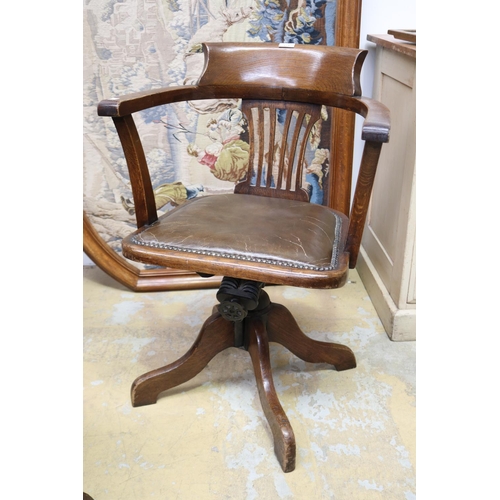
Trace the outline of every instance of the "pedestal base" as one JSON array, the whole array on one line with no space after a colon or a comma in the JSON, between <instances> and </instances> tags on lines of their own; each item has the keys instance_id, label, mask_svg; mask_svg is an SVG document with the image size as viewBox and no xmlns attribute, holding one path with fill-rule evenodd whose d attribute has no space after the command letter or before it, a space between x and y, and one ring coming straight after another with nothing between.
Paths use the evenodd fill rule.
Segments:
<instances>
[{"instance_id":1,"label":"pedestal base","mask_svg":"<svg viewBox=\"0 0 500 500\"><path fill-rule=\"evenodd\" d=\"M331 364L339 371L356 367L354 353L347 347L339 344L317 341L308 337L301 331L291 313L284 306L271 303L266 293L262 291L258 307L254 310L236 328L234 322L224 319L217 310L205 321L195 342L186 354L171 364L140 376L133 382L131 392L132 403L134 407L156 403L159 394L189 380L199 373L216 354L230 347L244 347L251 356L261 403L273 435L275 453L284 472L291 472L295 469L296 447L293 430L277 396L273 381L269 353L269 342L278 342L306 362Z\"/></svg>"}]
</instances>

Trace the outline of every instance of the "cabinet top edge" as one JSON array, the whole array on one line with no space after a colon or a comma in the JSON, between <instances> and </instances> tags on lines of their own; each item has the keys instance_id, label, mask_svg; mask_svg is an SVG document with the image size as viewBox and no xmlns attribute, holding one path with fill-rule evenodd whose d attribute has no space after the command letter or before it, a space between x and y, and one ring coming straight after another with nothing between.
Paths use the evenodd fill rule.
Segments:
<instances>
[{"instance_id":1,"label":"cabinet top edge","mask_svg":"<svg viewBox=\"0 0 500 500\"><path fill-rule=\"evenodd\" d=\"M367 40L372 42L383 47L406 55L415 59L416 59L416 44L397 39L392 35L372 35L367 35Z\"/></svg>"}]
</instances>

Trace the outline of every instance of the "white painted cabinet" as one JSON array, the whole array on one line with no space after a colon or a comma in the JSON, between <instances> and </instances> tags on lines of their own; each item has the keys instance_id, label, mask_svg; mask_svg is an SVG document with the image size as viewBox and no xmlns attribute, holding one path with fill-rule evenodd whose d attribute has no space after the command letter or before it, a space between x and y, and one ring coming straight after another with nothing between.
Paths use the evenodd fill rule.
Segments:
<instances>
[{"instance_id":1,"label":"white painted cabinet","mask_svg":"<svg viewBox=\"0 0 500 500\"><path fill-rule=\"evenodd\" d=\"M389 337L394 341L416 339L416 252L415 247L416 233L415 194L416 138L416 45L396 40L392 35L369 35L368 40L377 44L374 88L373 97L389 107L391 115L391 125L390 142L383 146L363 238L357 269Z\"/></svg>"}]
</instances>

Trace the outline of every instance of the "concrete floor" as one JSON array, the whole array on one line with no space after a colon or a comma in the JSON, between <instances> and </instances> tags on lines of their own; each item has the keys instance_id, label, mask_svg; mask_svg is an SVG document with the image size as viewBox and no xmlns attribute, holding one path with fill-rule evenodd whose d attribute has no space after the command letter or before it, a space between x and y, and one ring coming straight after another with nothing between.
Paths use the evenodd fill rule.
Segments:
<instances>
[{"instance_id":1,"label":"concrete floor","mask_svg":"<svg viewBox=\"0 0 500 500\"><path fill-rule=\"evenodd\" d=\"M260 405L249 356L244 350L230 349L218 354L203 371L192 380L163 394L156 405L134 408L130 404L130 385L138 375L174 361L188 350L215 302L215 290L164 292L136 294L118 284L97 268L84 268L84 480L84 489L94 500L163 499L260 499L411 500L416 498L415 379L415 342L392 342L386 335L360 279L355 271L350 274L350 283L338 290L307 290L281 286L265 288L273 300L288 307L305 333L315 339L346 344L356 353L358 367L342 372L303 362L279 345L271 344L274 381L283 407L289 418L297 439L297 463L295 472L284 474L275 458L270 431Z\"/></svg>"}]
</instances>

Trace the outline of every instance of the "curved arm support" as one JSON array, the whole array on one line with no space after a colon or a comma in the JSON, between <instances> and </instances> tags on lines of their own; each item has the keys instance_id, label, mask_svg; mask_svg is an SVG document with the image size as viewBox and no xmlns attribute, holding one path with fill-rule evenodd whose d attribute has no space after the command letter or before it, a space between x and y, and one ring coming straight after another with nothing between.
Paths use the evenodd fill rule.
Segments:
<instances>
[{"instance_id":1,"label":"curved arm support","mask_svg":"<svg viewBox=\"0 0 500 500\"><path fill-rule=\"evenodd\" d=\"M388 108L383 104L370 98L364 97L352 97L341 94L334 94L330 92L305 90L296 88L262 87L257 87L250 85L236 85L230 86L202 85L198 86L186 85L166 88L129 94L119 98L113 98L101 101L98 106L98 116L121 117L153 107L176 102L203 99L243 98L281 100L318 103L355 112L365 118L362 128L362 139L367 141L388 142L390 127L390 116Z\"/></svg>"},{"instance_id":2,"label":"curved arm support","mask_svg":"<svg viewBox=\"0 0 500 500\"><path fill-rule=\"evenodd\" d=\"M133 93L117 98L112 98L101 101L98 105L97 111L99 116L121 117L150 108L162 105L185 101L190 101L208 99L224 99L235 98L245 99L249 98L254 99L263 99L278 100L282 99L282 89L277 87L271 87L267 88L248 85L200 85L196 86L192 85L186 85L159 89L155 90Z\"/></svg>"},{"instance_id":3,"label":"curved arm support","mask_svg":"<svg viewBox=\"0 0 500 500\"><path fill-rule=\"evenodd\" d=\"M359 251L365 223L379 157L382 145L382 142L366 141L360 166L349 222L348 235L346 245L346 251L349 252L349 266L351 269L355 268Z\"/></svg>"},{"instance_id":4,"label":"curved arm support","mask_svg":"<svg viewBox=\"0 0 500 500\"><path fill-rule=\"evenodd\" d=\"M130 177L135 208L136 219L138 228L147 224L151 224L158 219L153 190L151 180L143 147L132 116L128 115L122 117L112 117L122 145L128 168Z\"/></svg>"}]
</instances>

